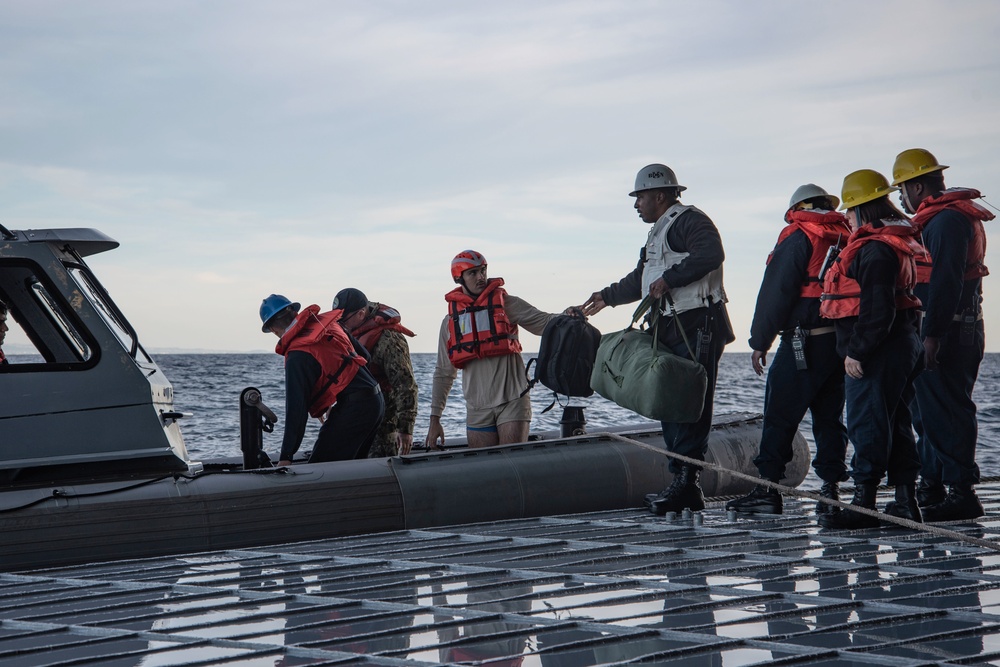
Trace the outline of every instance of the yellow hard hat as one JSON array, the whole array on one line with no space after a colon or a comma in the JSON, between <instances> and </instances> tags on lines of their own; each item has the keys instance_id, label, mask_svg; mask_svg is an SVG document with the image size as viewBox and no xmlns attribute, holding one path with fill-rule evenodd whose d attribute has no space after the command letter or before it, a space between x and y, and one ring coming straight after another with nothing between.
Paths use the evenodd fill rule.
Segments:
<instances>
[{"instance_id":1,"label":"yellow hard hat","mask_svg":"<svg viewBox=\"0 0 1000 667\"><path fill-rule=\"evenodd\" d=\"M842 188L842 197L843 203L840 207L841 210L852 208L890 194L899 190L899 188L890 186L887 178L875 170L863 169L851 173L845 177Z\"/></svg>"},{"instance_id":2,"label":"yellow hard hat","mask_svg":"<svg viewBox=\"0 0 1000 667\"><path fill-rule=\"evenodd\" d=\"M893 180L892 185L896 186L903 182L922 175L949 168L948 166L939 164L935 156L925 149L914 148L903 151L896 158L892 170Z\"/></svg>"}]
</instances>

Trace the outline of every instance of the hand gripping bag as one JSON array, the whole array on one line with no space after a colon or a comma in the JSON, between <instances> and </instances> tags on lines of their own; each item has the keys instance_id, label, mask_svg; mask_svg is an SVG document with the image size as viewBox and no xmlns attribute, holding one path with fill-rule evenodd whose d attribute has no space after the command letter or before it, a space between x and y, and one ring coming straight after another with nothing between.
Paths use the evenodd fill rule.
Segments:
<instances>
[{"instance_id":1,"label":"hand gripping bag","mask_svg":"<svg viewBox=\"0 0 1000 667\"><path fill-rule=\"evenodd\" d=\"M591 379L591 386L599 394L621 406L648 418L664 422L687 423L696 422L702 413L707 385L707 374L705 368L694 360L695 356L688 344L689 358L681 357L672 353L656 340L660 319L660 307L655 305L651 314L652 330L637 330L634 326L653 302L648 295L639 305L629 326L624 331L602 335Z\"/></svg>"}]
</instances>

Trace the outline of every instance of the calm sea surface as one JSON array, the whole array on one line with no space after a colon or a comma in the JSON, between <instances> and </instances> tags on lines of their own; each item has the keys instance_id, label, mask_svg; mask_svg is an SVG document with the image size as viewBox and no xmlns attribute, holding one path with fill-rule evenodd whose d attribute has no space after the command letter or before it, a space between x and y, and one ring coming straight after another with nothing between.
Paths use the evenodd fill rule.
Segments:
<instances>
[{"instance_id":1,"label":"calm sea surface","mask_svg":"<svg viewBox=\"0 0 1000 667\"><path fill-rule=\"evenodd\" d=\"M283 359L275 354L178 354L154 356L174 386L176 408L194 415L181 423L189 453L196 459L240 455L238 410L240 393L245 387L254 386L261 390L264 402L282 418L284 406ZM979 410L979 462L984 476L1000 476L1000 354L988 354L983 363L975 395ZM735 412L758 412L762 411L765 382L751 371L749 353L726 353L722 359L716 399L716 414ZM596 395L587 399L572 399L572 404L585 406L588 430L594 432L604 427L637 422L642 418ZM435 354L413 354L413 365L419 388L419 404L415 440L422 442L427 430L431 384ZM559 405L543 415L543 411L552 401L552 392L539 385L532 391L533 416L532 431L558 430L562 411ZM461 382L456 380L442 421L448 438L464 438L465 409L461 396ZM264 434L264 449L275 456L280 448L281 422L273 434ZM309 449L318 423L310 419L310 429L302 449ZM800 429L812 446L808 414ZM818 489L817 479L811 471L804 486Z\"/></svg>"}]
</instances>

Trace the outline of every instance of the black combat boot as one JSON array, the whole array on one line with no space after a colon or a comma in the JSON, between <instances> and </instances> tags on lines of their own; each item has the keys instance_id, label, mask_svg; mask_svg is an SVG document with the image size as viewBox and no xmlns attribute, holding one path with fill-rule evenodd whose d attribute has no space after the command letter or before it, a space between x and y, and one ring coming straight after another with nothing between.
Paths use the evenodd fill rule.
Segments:
<instances>
[{"instance_id":1,"label":"black combat boot","mask_svg":"<svg viewBox=\"0 0 1000 667\"><path fill-rule=\"evenodd\" d=\"M777 490L757 484L748 495L731 501L726 504L726 509L749 514L763 514L780 515L783 511L783 502L781 494Z\"/></svg>"},{"instance_id":2,"label":"black combat boot","mask_svg":"<svg viewBox=\"0 0 1000 667\"><path fill-rule=\"evenodd\" d=\"M837 501L840 501L839 490L839 483L835 481L833 482L824 482L821 488L819 496ZM816 514L819 515L831 513L838 509L836 506L821 502L817 502L816 509Z\"/></svg>"},{"instance_id":3,"label":"black combat boot","mask_svg":"<svg viewBox=\"0 0 1000 667\"><path fill-rule=\"evenodd\" d=\"M984 515L984 509L971 484L951 485L947 495L943 501L923 508L924 521L931 522L952 521L974 519Z\"/></svg>"},{"instance_id":4,"label":"black combat boot","mask_svg":"<svg viewBox=\"0 0 1000 667\"><path fill-rule=\"evenodd\" d=\"M835 529L857 529L878 527L880 523L878 518L852 511L839 508L835 511L818 516L818 524L824 527ZM854 497L851 502L852 505L876 511L877 483L863 483L855 485Z\"/></svg>"},{"instance_id":5,"label":"black combat boot","mask_svg":"<svg viewBox=\"0 0 1000 667\"><path fill-rule=\"evenodd\" d=\"M699 483L700 469L694 466L684 465L679 473L675 477L671 485L655 499L651 501L650 510L654 514L662 516L669 512L675 512L679 513L686 508L696 512L705 508L704 497Z\"/></svg>"},{"instance_id":6,"label":"black combat boot","mask_svg":"<svg viewBox=\"0 0 1000 667\"><path fill-rule=\"evenodd\" d=\"M887 505L885 511L887 515L908 519L915 522L922 522L921 514L917 498L916 485L915 481L907 484L899 484L895 486L895 500Z\"/></svg>"},{"instance_id":7,"label":"black combat boot","mask_svg":"<svg viewBox=\"0 0 1000 667\"><path fill-rule=\"evenodd\" d=\"M922 478L919 482L916 488L916 493L917 503L919 507L925 507L939 503L945 500L947 493L944 485L940 482L930 481Z\"/></svg>"},{"instance_id":8,"label":"black combat boot","mask_svg":"<svg viewBox=\"0 0 1000 667\"><path fill-rule=\"evenodd\" d=\"M656 513L654 507L654 503L678 492L682 485L681 478L681 473L675 473L672 482L669 486L657 493L653 493L645 494L644 499L644 506L651 512Z\"/></svg>"}]
</instances>

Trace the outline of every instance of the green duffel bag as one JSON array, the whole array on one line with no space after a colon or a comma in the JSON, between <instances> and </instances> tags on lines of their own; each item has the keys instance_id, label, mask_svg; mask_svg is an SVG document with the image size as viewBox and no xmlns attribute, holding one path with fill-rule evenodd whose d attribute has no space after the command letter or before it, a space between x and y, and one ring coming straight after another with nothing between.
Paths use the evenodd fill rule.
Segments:
<instances>
[{"instance_id":1,"label":"green duffel bag","mask_svg":"<svg viewBox=\"0 0 1000 667\"><path fill-rule=\"evenodd\" d=\"M707 374L705 368L694 360L695 356L688 345L691 358L679 357L657 342L660 307L653 308L651 331L635 329L635 325L652 303L648 295L639 305L629 326L623 331L602 335L591 377L591 386L599 394L621 406L648 418L664 422L687 423L696 422L702 413L707 385Z\"/></svg>"}]
</instances>

